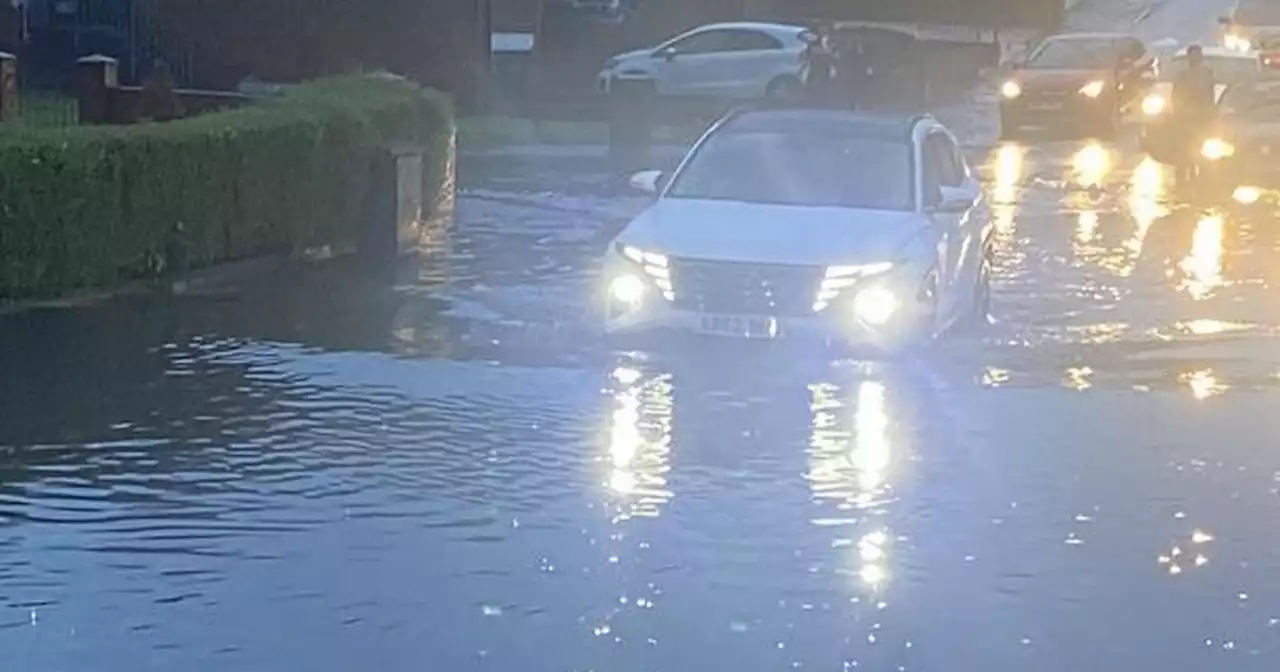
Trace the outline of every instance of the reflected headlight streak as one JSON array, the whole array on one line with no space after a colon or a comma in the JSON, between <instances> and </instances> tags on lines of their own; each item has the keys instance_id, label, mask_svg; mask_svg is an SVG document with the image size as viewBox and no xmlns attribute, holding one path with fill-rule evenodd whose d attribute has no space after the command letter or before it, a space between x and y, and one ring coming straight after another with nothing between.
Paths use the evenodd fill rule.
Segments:
<instances>
[{"instance_id":1,"label":"reflected headlight streak","mask_svg":"<svg viewBox=\"0 0 1280 672\"><path fill-rule=\"evenodd\" d=\"M1015 81L1011 80L1004 82L1001 87L1001 95L1008 99L1018 98L1022 92L1021 86Z\"/></svg>"},{"instance_id":2,"label":"reflected headlight streak","mask_svg":"<svg viewBox=\"0 0 1280 672\"><path fill-rule=\"evenodd\" d=\"M1219 160L1233 156L1235 152L1234 146L1224 140L1217 138L1212 138L1205 141L1201 148L1201 153L1204 158L1214 161Z\"/></svg>"},{"instance_id":3,"label":"reflected headlight streak","mask_svg":"<svg viewBox=\"0 0 1280 672\"><path fill-rule=\"evenodd\" d=\"M1090 98L1098 98L1105 91L1106 83L1101 80L1095 80L1086 84L1079 89L1079 93Z\"/></svg>"},{"instance_id":4,"label":"reflected headlight streak","mask_svg":"<svg viewBox=\"0 0 1280 672\"><path fill-rule=\"evenodd\" d=\"M813 309L816 313L825 310L840 293L854 286L867 277L881 274L889 271L895 266L888 262L857 265L830 266L826 270Z\"/></svg>"},{"instance_id":5,"label":"reflected headlight streak","mask_svg":"<svg viewBox=\"0 0 1280 672\"><path fill-rule=\"evenodd\" d=\"M669 259L663 254L644 250L631 246L620 244L617 249L624 258L639 266L643 273L662 294L667 301L674 301L675 296L670 274ZM643 297L643 281L640 277L624 275L614 279L611 283L610 292L615 298L625 301L614 292L614 286L625 278L631 277L640 282L642 286L639 296ZM638 298L633 302L639 302Z\"/></svg>"}]
</instances>

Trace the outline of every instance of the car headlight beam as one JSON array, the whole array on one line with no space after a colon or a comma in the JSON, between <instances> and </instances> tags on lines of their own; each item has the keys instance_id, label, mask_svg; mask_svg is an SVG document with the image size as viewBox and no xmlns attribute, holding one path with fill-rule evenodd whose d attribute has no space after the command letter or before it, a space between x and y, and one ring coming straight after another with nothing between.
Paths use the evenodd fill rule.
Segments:
<instances>
[{"instance_id":1,"label":"car headlight beam","mask_svg":"<svg viewBox=\"0 0 1280 672\"><path fill-rule=\"evenodd\" d=\"M614 278L609 285L609 293L612 298L622 303L633 305L639 304L643 299L647 289L644 280L635 275L625 274Z\"/></svg>"},{"instance_id":2,"label":"car headlight beam","mask_svg":"<svg viewBox=\"0 0 1280 672\"><path fill-rule=\"evenodd\" d=\"M1099 80L1095 80L1086 84L1079 89L1079 93L1090 98L1097 98L1101 96L1105 90L1106 86L1106 82Z\"/></svg>"},{"instance_id":3,"label":"car headlight beam","mask_svg":"<svg viewBox=\"0 0 1280 672\"><path fill-rule=\"evenodd\" d=\"M880 287L873 287L860 291L854 298L853 305L854 315L860 320L868 325L876 327L883 326L891 320L900 307L900 303L893 291Z\"/></svg>"},{"instance_id":4,"label":"car headlight beam","mask_svg":"<svg viewBox=\"0 0 1280 672\"><path fill-rule=\"evenodd\" d=\"M826 268L813 308L814 312L820 312L826 309L834 299L844 291L856 286L868 277L882 274L893 269L894 264L887 262L856 265L844 265L830 266Z\"/></svg>"},{"instance_id":5,"label":"car headlight beam","mask_svg":"<svg viewBox=\"0 0 1280 672\"><path fill-rule=\"evenodd\" d=\"M1007 99L1015 99L1022 95L1022 88L1016 81L1008 80L1003 83L1001 87L1001 95Z\"/></svg>"},{"instance_id":6,"label":"car headlight beam","mask_svg":"<svg viewBox=\"0 0 1280 672\"><path fill-rule=\"evenodd\" d=\"M1147 116L1157 116L1163 113L1167 106L1167 101L1163 96L1155 95L1145 97L1142 103L1142 111Z\"/></svg>"},{"instance_id":7,"label":"car headlight beam","mask_svg":"<svg viewBox=\"0 0 1280 672\"><path fill-rule=\"evenodd\" d=\"M1217 138L1210 138L1204 142L1201 148L1201 155L1208 160L1215 161L1233 156L1235 152L1234 146L1224 140Z\"/></svg>"},{"instance_id":8,"label":"car headlight beam","mask_svg":"<svg viewBox=\"0 0 1280 672\"><path fill-rule=\"evenodd\" d=\"M644 278L632 276L643 285L645 277L660 291L666 300L671 301L675 299L674 289L671 278L670 262L667 256L659 253L643 250L634 246L619 244L616 249L624 258L636 265L643 274ZM624 300L612 291L612 283L610 294L620 300ZM616 283L624 276L620 276L611 282Z\"/></svg>"},{"instance_id":9,"label":"car headlight beam","mask_svg":"<svg viewBox=\"0 0 1280 672\"><path fill-rule=\"evenodd\" d=\"M1260 189L1253 186L1240 186L1235 189L1233 193L1233 199L1239 203L1247 205L1255 203L1261 199L1262 193Z\"/></svg>"}]
</instances>

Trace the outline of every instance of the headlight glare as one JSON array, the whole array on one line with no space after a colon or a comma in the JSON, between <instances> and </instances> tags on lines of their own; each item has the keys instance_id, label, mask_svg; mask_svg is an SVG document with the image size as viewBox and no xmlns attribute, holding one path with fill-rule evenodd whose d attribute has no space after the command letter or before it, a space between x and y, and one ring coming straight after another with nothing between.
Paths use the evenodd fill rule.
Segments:
<instances>
[{"instance_id":1,"label":"headlight glare","mask_svg":"<svg viewBox=\"0 0 1280 672\"><path fill-rule=\"evenodd\" d=\"M618 276L611 281L609 291L611 297L620 302L634 305L642 302L646 289L645 281L635 275L627 274Z\"/></svg>"},{"instance_id":2,"label":"headlight glare","mask_svg":"<svg viewBox=\"0 0 1280 672\"><path fill-rule=\"evenodd\" d=\"M853 304L854 314L858 319L871 326L882 326L890 321L899 308L899 302L896 296L890 290L879 287L873 287L861 291L855 296Z\"/></svg>"},{"instance_id":3,"label":"headlight glare","mask_svg":"<svg viewBox=\"0 0 1280 672\"><path fill-rule=\"evenodd\" d=\"M1235 149L1230 143L1218 138L1211 138L1204 142L1201 149L1201 153L1204 158L1215 161L1223 159L1234 155Z\"/></svg>"},{"instance_id":4,"label":"headlight glare","mask_svg":"<svg viewBox=\"0 0 1280 672\"><path fill-rule=\"evenodd\" d=\"M1001 87L1001 95L1007 99L1011 99L1018 98L1022 92L1022 88L1016 81L1008 80L1003 83Z\"/></svg>"},{"instance_id":5,"label":"headlight glare","mask_svg":"<svg viewBox=\"0 0 1280 672\"><path fill-rule=\"evenodd\" d=\"M1167 101L1164 97L1156 95L1151 95L1143 99L1142 106L1143 113L1148 116L1158 116L1164 111L1167 105Z\"/></svg>"},{"instance_id":6,"label":"headlight glare","mask_svg":"<svg viewBox=\"0 0 1280 672\"><path fill-rule=\"evenodd\" d=\"M888 262L870 263L872 264L830 266L826 268L813 308L814 312L820 312L826 309L832 301L844 291L856 286L864 279L868 277L882 274L893 269L894 264Z\"/></svg>"},{"instance_id":7,"label":"headlight glare","mask_svg":"<svg viewBox=\"0 0 1280 672\"><path fill-rule=\"evenodd\" d=\"M1233 199L1238 202L1246 205L1255 203L1260 200L1262 194L1259 188L1251 186L1242 186L1235 189L1233 193Z\"/></svg>"},{"instance_id":8,"label":"headlight glare","mask_svg":"<svg viewBox=\"0 0 1280 672\"><path fill-rule=\"evenodd\" d=\"M631 276L643 286L645 277L660 291L665 299L673 302L675 298L668 256L658 253L644 250L630 245L617 244L617 252L627 260L638 266L644 277ZM625 300L613 293L611 285L611 294L620 300Z\"/></svg>"},{"instance_id":9,"label":"headlight glare","mask_svg":"<svg viewBox=\"0 0 1280 672\"><path fill-rule=\"evenodd\" d=\"M1078 90L1079 92L1084 95L1091 98L1098 98L1105 91L1106 83L1101 80L1095 80L1086 84Z\"/></svg>"}]
</instances>

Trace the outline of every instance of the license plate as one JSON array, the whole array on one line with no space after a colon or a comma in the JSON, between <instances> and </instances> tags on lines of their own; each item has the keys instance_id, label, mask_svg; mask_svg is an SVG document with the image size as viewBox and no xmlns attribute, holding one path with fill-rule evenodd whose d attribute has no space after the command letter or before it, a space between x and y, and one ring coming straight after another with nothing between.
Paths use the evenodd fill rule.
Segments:
<instances>
[{"instance_id":1,"label":"license plate","mask_svg":"<svg viewBox=\"0 0 1280 672\"><path fill-rule=\"evenodd\" d=\"M779 325L777 319L765 317L752 317L721 315L703 315L701 319L701 331L705 334L740 337L745 338L771 339L779 337Z\"/></svg>"},{"instance_id":2,"label":"license plate","mask_svg":"<svg viewBox=\"0 0 1280 672\"><path fill-rule=\"evenodd\" d=\"M1062 110L1064 106L1063 103L1032 103L1028 105L1028 109L1039 112L1048 111L1058 111Z\"/></svg>"}]
</instances>

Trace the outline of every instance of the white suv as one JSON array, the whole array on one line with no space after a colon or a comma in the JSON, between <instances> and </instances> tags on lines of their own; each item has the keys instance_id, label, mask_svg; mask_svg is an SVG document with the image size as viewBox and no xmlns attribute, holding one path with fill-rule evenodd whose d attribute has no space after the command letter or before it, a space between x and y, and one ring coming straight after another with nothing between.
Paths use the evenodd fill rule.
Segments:
<instances>
[{"instance_id":1,"label":"white suv","mask_svg":"<svg viewBox=\"0 0 1280 672\"><path fill-rule=\"evenodd\" d=\"M599 76L599 89L608 94L618 81L637 82L652 85L656 95L744 100L786 95L798 88L802 78L805 28L791 25L760 23L723 23L699 27L652 47L620 54L608 61Z\"/></svg>"},{"instance_id":2,"label":"white suv","mask_svg":"<svg viewBox=\"0 0 1280 672\"><path fill-rule=\"evenodd\" d=\"M964 318L987 315L993 226L982 190L948 130L929 116L872 116L844 110L768 109L732 113L708 131L669 178L654 170L633 176L634 187L657 194L656 200L615 238L605 254L601 297L605 307L605 332L616 334L657 329L762 339L818 337L827 343L851 343L891 351L930 340Z\"/></svg>"}]
</instances>

